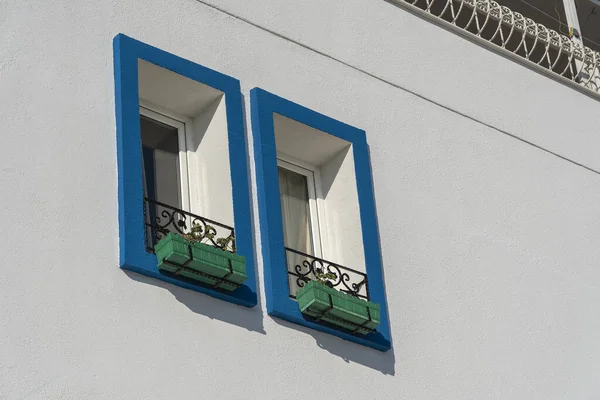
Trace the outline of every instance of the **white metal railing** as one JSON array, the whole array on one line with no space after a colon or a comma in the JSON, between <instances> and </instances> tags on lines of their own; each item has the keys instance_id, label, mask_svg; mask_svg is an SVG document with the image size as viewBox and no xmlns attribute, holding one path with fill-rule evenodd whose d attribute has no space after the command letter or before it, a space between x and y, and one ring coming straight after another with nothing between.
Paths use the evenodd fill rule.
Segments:
<instances>
[{"instance_id":1,"label":"white metal railing","mask_svg":"<svg viewBox=\"0 0 600 400\"><path fill-rule=\"evenodd\" d=\"M397 4L416 8L486 41L494 44L529 61L571 80L595 93L600 94L600 53L582 45L578 40L572 39L533 21L516 12L491 0L389 0Z\"/></svg>"}]
</instances>

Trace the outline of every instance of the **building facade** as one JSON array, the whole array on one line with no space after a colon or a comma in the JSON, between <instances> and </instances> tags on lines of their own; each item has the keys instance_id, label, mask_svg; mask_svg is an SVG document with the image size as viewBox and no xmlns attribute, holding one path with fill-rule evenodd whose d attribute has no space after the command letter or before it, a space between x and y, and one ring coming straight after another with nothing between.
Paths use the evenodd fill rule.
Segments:
<instances>
[{"instance_id":1,"label":"building facade","mask_svg":"<svg viewBox=\"0 0 600 400\"><path fill-rule=\"evenodd\" d=\"M0 399L343 399L595 399L600 394L600 269L600 163L598 159L600 100L599 6L595 0L540 2L470 0L288 1L173 0L73 2L9 1L0 2L0 113L4 128L0 162L3 263L0 279Z\"/></svg>"}]
</instances>

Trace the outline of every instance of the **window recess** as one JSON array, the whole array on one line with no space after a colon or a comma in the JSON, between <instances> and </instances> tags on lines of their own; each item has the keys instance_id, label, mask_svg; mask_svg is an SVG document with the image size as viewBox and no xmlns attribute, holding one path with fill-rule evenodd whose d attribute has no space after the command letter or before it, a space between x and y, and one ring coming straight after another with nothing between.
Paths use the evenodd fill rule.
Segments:
<instances>
[{"instance_id":1,"label":"window recess","mask_svg":"<svg viewBox=\"0 0 600 400\"><path fill-rule=\"evenodd\" d=\"M355 232L360 232L360 221L354 175L354 169L350 143L280 115L274 114L274 122L277 153L278 180L290 297L295 299L297 291L310 281L317 279L317 274L329 286L361 298L368 299L368 285L362 253L362 239ZM358 269L344 266L346 261Z\"/></svg>"},{"instance_id":2,"label":"window recess","mask_svg":"<svg viewBox=\"0 0 600 400\"><path fill-rule=\"evenodd\" d=\"M140 129L142 148L146 249L158 255L158 267L161 273L177 279L185 279L196 284L207 285L219 290L236 290L245 276L245 263L236 256L235 233L233 226L226 223L233 220L233 207L231 195L228 191L231 185L221 185L229 181L228 148L221 143L227 143L227 129L223 93L200 84L187 82L175 74L151 64L140 62ZM212 176L217 174L221 180L219 186ZM185 93L187 101L179 100ZM212 248L225 251L216 253Z\"/></svg>"}]
</instances>

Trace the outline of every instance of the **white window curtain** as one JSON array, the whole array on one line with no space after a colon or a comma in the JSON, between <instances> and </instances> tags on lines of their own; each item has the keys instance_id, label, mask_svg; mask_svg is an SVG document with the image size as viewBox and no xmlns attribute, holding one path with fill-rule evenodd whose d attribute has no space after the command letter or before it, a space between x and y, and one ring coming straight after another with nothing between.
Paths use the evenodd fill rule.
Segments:
<instances>
[{"instance_id":1,"label":"white window curtain","mask_svg":"<svg viewBox=\"0 0 600 400\"><path fill-rule=\"evenodd\" d=\"M313 254L313 247L310 222L309 195L308 196L307 177L280 167L278 169L278 178L280 191L280 195L285 246L304 253ZM288 259L291 255L287 253Z\"/></svg>"}]
</instances>

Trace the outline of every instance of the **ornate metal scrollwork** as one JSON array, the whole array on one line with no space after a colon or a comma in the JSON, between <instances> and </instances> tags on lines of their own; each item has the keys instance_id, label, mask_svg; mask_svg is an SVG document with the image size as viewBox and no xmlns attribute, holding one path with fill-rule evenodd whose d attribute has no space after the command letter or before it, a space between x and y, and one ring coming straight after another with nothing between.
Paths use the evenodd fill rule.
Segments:
<instances>
[{"instance_id":1,"label":"ornate metal scrollwork","mask_svg":"<svg viewBox=\"0 0 600 400\"><path fill-rule=\"evenodd\" d=\"M153 252L154 245L166 235L171 232L177 233L193 241L205 243L224 250L232 252L236 252L234 228L220 223L188 212L148 198L144 198L144 207L146 234L146 250Z\"/></svg>"},{"instance_id":2,"label":"ornate metal scrollwork","mask_svg":"<svg viewBox=\"0 0 600 400\"><path fill-rule=\"evenodd\" d=\"M366 274L302 252L286 247L286 254L288 261L288 275L292 276L298 288L304 287L305 283L317 279L321 280L328 286L357 297L369 300L369 294L367 276ZM288 260L300 258L303 259L299 263L292 262L291 264ZM290 294L291 297L295 297L295 292Z\"/></svg>"},{"instance_id":3,"label":"ornate metal scrollwork","mask_svg":"<svg viewBox=\"0 0 600 400\"><path fill-rule=\"evenodd\" d=\"M391 0L398 4L414 8L445 21L457 28L470 33L501 48L575 82L595 93L600 93L600 53L589 48L580 41L550 29L493 0Z\"/></svg>"}]
</instances>

